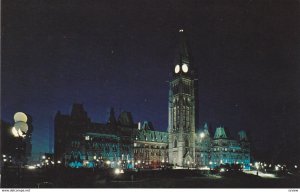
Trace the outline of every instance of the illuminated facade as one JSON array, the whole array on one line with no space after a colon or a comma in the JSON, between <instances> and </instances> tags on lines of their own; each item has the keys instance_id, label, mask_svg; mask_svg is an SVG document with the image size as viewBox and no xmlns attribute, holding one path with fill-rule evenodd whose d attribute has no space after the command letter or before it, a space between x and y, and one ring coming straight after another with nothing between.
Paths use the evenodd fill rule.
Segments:
<instances>
[{"instance_id":1,"label":"illuminated facade","mask_svg":"<svg viewBox=\"0 0 300 192\"><path fill-rule=\"evenodd\" d=\"M172 77L169 86L169 99L168 103L169 105L168 109L169 113L168 125L169 141L169 162L175 165L188 167L189 166L194 166L195 160L195 116L196 118L195 109L195 103L196 105L195 96L195 72L192 66L184 33L182 29L179 31L180 35L180 40L179 51L172 74Z\"/></svg>"},{"instance_id":2,"label":"illuminated facade","mask_svg":"<svg viewBox=\"0 0 300 192\"><path fill-rule=\"evenodd\" d=\"M214 168L222 164L238 164L242 165L244 169L250 169L250 144L244 131L239 131L239 138L240 139L236 140L229 136L228 131L226 131L224 127L218 127L215 132L214 137L211 137L208 131L208 127L206 123L203 130L196 135L196 167L205 167Z\"/></svg>"},{"instance_id":3,"label":"illuminated facade","mask_svg":"<svg viewBox=\"0 0 300 192\"><path fill-rule=\"evenodd\" d=\"M55 161L61 161L65 166L78 167L114 167L131 168L135 167L140 168L157 168L167 163L175 166L184 167L208 167L213 168L223 164L242 164L246 170L250 163L250 146L245 131L240 131L238 140L233 139L223 127L217 127L213 138L210 134L206 123L202 131L196 134L197 122L197 113L198 109L196 75L195 70L191 62L186 40L183 30L181 28L180 35L179 52L175 64L172 69L172 75L169 86L168 111L168 132L155 131L152 124L146 121L142 124L135 124L130 112L122 112L116 120L113 109L111 108L107 123L95 123L90 120L81 104L74 104L70 115L64 115L58 112L55 117Z\"/></svg>"},{"instance_id":4,"label":"illuminated facade","mask_svg":"<svg viewBox=\"0 0 300 192\"><path fill-rule=\"evenodd\" d=\"M205 124L204 129L198 134L195 132L198 114L198 103L196 78L197 76L195 70L191 61L190 54L188 50L187 41L183 29L179 29L179 51L176 57L175 63L172 70L172 74L169 85L168 116L169 152L169 161L176 166L185 167L209 167L213 168L222 164L243 164L245 169L249 168L250 160L250 149L248 140L244 131L239 132L240 138L239 140L235 140L227 134L223 127L217 127L213 139L210 135L207 124Z\"/></svg>"},{"instance_id":5,"label":"illuminated facade","mask_svg":"<svg viewBox=\"0 0 300 192\"><path fill-rule=\"evenodd\" d=\"M137 124L134 124L132 118L131 113L127 112L122 112L117 121L112 108L110 112L108 122L103 124L91 122L81 104L74 104L72 110L71 115L64 115L59 112L56 114L55 121L55 143L54 147L55 153L55 161L61 161L65 166L78 167L102 167L106 166L113 167L124 167L129 168L133 166L133 136L137 130Z\"/></svg>"},{"instance_id":6,"label":"illuminated facade","mask_svg":"<svg viewBox=\"0 0 300 192\"><path fill-rule=\"evenodd\" d=\"M107 123L93 123L88 117L86 112L81 104L74 104L70 115L64 115L59 112L56 114L55 121L55 144L54 148L55 152L55 161L74 168L83 167L114 167L131 168L135 167L148 168L156 168L168 162L168 136L167 132L153 131L155 130L150 122L145 121L141 127L134 123L130 112L122 112L117 121L113 109L111 109Z\"/></svg>"},{"instance_id":7,"label":"illuminated facade","mask_svg":"<svg viewBox=\"0 0 300 192\"><path fill-rule=\"evenodd\" d=\"M134 146L134 151L135 167L140 168L158 168L162 166L166 163L168 163L168 133L166 132L155 131L151 122L149 122L145 121L142 126L138 130L137 134L135 135Z\"/></svg>"}]
</instances>

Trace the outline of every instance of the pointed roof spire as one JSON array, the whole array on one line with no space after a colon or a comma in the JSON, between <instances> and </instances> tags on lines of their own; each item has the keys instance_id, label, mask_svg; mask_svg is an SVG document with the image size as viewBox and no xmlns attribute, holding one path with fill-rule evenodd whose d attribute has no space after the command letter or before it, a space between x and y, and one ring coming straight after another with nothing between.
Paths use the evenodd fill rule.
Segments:
<instances>
[{"instance_id":1,"label":"pointed roof spire","mask_svg":"<svg viewBox=\"0 0 300 192\"><path fill-rule=\"evenodd\" d=\"M114 108L110 108L109 116L108 123L112 124L116 124L116 120L114 110Z\"/></svg>"},{"instance_id":2,"label":"pointed roof spire","mask_svg":"<svg viewBox=\"0 0 300 192\"><path fill-rule=\"evenodd\" d=\"M80 120L87 119L88 119L87 113L84 109L83 104L78 103L74 103L72 107L71 114L71 118Z\"/></svg>"},{"instance_id":3,"label":"pointed roof spire","mask_svg":"<svg viewBox=\"0 0 300 192\"><path fill-rule=\"evenodd\" d=\"M208 124L206 122L204 125L204 129L208 129Z\"/></svg>"},{"instance_id":4,"label":"pointed roof spire","mask_svg":"<svg viewBox=\"0 0 300 192\"><path fill-rule=\"evenodd\" d=\"M129 112L123 111L119 116L118 121L119 121L121 125L130 126L132 126L134 124L133 121L132 114Z\"/></svg>"},{"instance_id":5,"label":"pointed roof spire","mask_svg":"<svg viewBox=\"0 0 300 192\"><path fill-rule=\"evenodd\" d=\"M228 138L226 133L224 127L223 127L219 126L221 127L216 128L215 135L214 134L214 139L227 139Z\"/></svg>"},{"instance_id":6,"label":"pointed roof spire","mask_svg":"<svg viewBox=\"0 0 300 192\"><path fill-rule=\"evenodd\" d=\"M189 65L190 63L190 59L189 50L188 48L186 34L183 28L181 28L178 30L179 34L179 39L177 51L176 56L175 65L178 65L176 64L182 65L184 63Z\"/></svg>"},{"instance_id":7,"label":"pointed roof spire","mask_svg":"<svg viewBox=\"0 0 300 192\"><path fill-rule=\"evenodd\" d=\"M187 42L186 34L184 30L185 29L180 28L179 31L179 55L178 55L179 57L176 62L178 63L176 64L182 64L184 63L189 64L190 62L190 57L188 49Z\"/></svg>"},{"instance_id":8,"label":"pointed roof spire","mask_svg":"<svg viewBox=\"0 0 300 192\"><path fill-rule=\"evenodd\" d=\"M210 134L208 128L209 128L207 123L205 123L204 126L204 133L209 136Z\"/></svg>"},{"instance_id":9,"label":"pointed roof spire","mask_svg":"<svg viewBox=\"0 0 300 192\"><path fill-rule=\"evenodd\" d=\"M247 141L248 140L246 132L243 130L242 130L238 132L239 138L242 142L242 140Z\"/></svg>"},{"instance_id":10,"label":"pointed roof spire","mask_svg":"<svg viewBox=\"0 0 300 192\"><path fill-rule=\"evenodd\" d=\"M180 28L178 32L178 43L176 47L176 49L173 72L174 77L183 76L181 75L187 76L194 75L194 69L191 65L190 51L189 50L187 39L184 29Z\"/></svg>"}]
</instances>

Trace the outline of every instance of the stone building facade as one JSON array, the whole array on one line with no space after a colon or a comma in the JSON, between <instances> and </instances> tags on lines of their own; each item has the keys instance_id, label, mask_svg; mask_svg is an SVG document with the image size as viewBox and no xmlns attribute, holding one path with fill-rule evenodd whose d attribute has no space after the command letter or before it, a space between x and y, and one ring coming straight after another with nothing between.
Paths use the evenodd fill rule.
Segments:
<instances>
[{"instance_id":1,"label":"stone building facade","mask_svg":"<svg viewBox=\"0 0 300 192\"><path fill-rule=\"evenodd\" d=\"M169 112L168 116L169 152L169 162L177 166L184 167L215 167L221 164L234 164L238 163L243 164L245 168L248 168L250 161L250 150L248 140L244 131L239 132L240 138L239 140L235 140L227 134L223 127L216 128L214 137L211 137L206 123L200 134L196 134L196 125L198 106L196 70L195 69L191 59L187 44L187 40L183 29L179 29L179 42L178 51L172 71L169 86L169 95L168 108Z\"/></svg>"},{"instance_id":2,"label":"stone building facade","mask_svg":"<svg viewBox=\"0 0 300 192\"><path fill-rule=\"evenodd\" d=\"M180 34L180 38L178 50L178 55L177 55L169 86L169 97L168 106L169 116L168 123L169 145L169 159L170 163L180 166L194 166L195 160L195 118L196 120L195 107L196 102L195 93L196 88L195 85L195 72L191 62L190 56L188 50L186 38L183 29L179 30Z\"/></svg>"},{"instance_id":3,"label":"stone building facade","mask_svg":"<svg viewBox=\"0 0 300 192\"><path fill-rule=\"evenodd\" d=\"M155 131L151 122L149 122L145 121L135 136L134 145L134 151L135 167L140 168L158 168L162 166L167 163L168 163L168 133L166 132Z\"/></svg>"},{"instance_id":4,"label":"stone building facade","mask_svg":"<svg viewBox=\"0 0 300 192\"><path fill-rule=\"evenodd\" d=\"M196 167L202 167L214 168L223 164L227 164L231 165L234 164L238 164L242 165L244 169L250 169L250 144L247 138L245 131L240 131L238 141L229 136L228 130L227 132L224 127L220 127L216 128L215 133L212 138L209 133L207 124L205 124L204 129L200 131L196 137L197 138L196 143Z\"/></svg>"},{"instance_id":5,"label":"stone building facade","mask_svg":"<svg viewBox=\"0 0 300 192\"><path fill-rule=\"evenodd\" d=\"M108 119L106 123L98 123L92 122L81 104L74 104L70 115L65 115L58 112L55 117L55 160L63 162L66 166L77 167L85 166L86 167L104 166L130 168L136 167L141 168L157 168L167 163L175 166L184 167L206 167L213 168L223 164L242 164L246 170L250 163L250 144L244 131L239 131L239 139L235 140L224 127L217 127L213 137L211 136L206 123L201 131L196 133L198 113L197 78L196 72L191 60L184 31L179 29L180 40L174 66L172 66L171 78L169 85L168 112L168 132L155 131L152 124L146 121L142 124L138 123L134 123L131 113L127 112L122 112L116 120L114 112L111 108Z\"/></svg>"},{"instance_id":6,"label":"stone building facade","mask_svg":"<svg viewBox=\"0 0 300 192\"><path fill-rule=\"evenodd\" d=\"M133 136L137 131L137 124L134 123L130 112L122 112L119 116L118 120L116 120L113 109L111 109L107 123L95 123L91 121L84 109L82 104L74 104L70 115L64 115L58 112L55 117L55 143L54 147L55 161L59 161L63 163L67 166L76 167L101 167L103 166L118 167L122 166L128 168L133 167L134 160L133 157Z\"/></svg>"},{"instance_id":7,"label":"stone building facade","mask_svg":"<svg viewBox=\"0 0 300 192\"><path fill-rule=\"evenodd\" d=\"M168 137L167 132L163 132L155 131L151 123L146 121L140 126L134 123L130 112L122 112L119 116L118 120L116 120L113 109L111 109L107 123L95 123L90 120L82 104L74 104L70 115L65 115L58 112L55 118L55 144L54 148L55 160L61 162L66 166L75 167L110 167L131 168L135 167L148 168L155 168L161 166L161 164L168 161L167 145Z\"/></svg>"}]
</instances>

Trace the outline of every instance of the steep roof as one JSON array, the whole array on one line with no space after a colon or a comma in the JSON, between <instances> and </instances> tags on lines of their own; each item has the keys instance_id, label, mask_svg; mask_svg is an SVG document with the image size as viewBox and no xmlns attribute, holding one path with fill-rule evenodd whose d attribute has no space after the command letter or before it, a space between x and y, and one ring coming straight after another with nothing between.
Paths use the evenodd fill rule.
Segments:
<instances>
[{"instance_id":1,"label":"steep roof","mask_svg":"<svg viewBox=\"0 0 300 192\"><path fill-rule=\"evenodd\" d=\"M214 139L227 139L228 137L225 131L224 127L218 127L218 129L217 127L214 135Z\"/></svg>"},{"instance_id":2,"label":"steep roof","mask_svg":"<svg viewBox=\"0 0 300 192\"><path fill-rule=\"evenodd\" d=\"M168 133L166 132L155 131L142 129L138 131L136 136L136 140L141 141L152 142L167 143L168 141Z\"/></svg>"},{"instance_id":3,"label":"steep roof","mask_svg":"<svg viewBox=\"0 0 300 192\"><path fill-rule=\"evenodd\" d=\"M150 130L154 131L154 128L152 122L148 121L144 121L142 127L142 129L146 130Z\"/></svg>"},{"instance_id":4,"label":"steep roof","mask_svg":"<svg viewBox=\"0 0 300 192\"><path fill-rule=\"evenodd\" d=\"M242 130L238 132L239 138L241 141L247 141L248 139L245 131Z\"/></svg>"},{"instance_id":5,"label":"steep roof","mask_svg":"<svg viewBox=\"0 0 300 192\"><path fill-rule=\"evenodd\" d=\"M71 117L74 119L88 119L87 113L84 109L83 104L75 103L74 103L72 107L71 113Z\"/></svg>"},{"instance_id":6,"label":"steep roof","mask_svg":"<svg viewBox=\"0 0 300 192\"><path fill-rule=\"evenodd\" d=\"M178 54L177 52L176 63L174 64L181 64L185 63L189 64L190 62L190 58L189 51L187 43L187 39L185 31L183 29L179 29L179 42L177 50Z\"/></svg>"},{"instance_id":7,"label":"steep roof","mask_svg":"<svg viewBox=\"0 0 300 192\"><path fill-rule=\"evenodd\" d=\"M120 115L118 119L118 120L121 125L127 126L131 126L135 123L133 123L133 119L131 113L129 112L123 111Z\"/></svg>"}]
</instances>

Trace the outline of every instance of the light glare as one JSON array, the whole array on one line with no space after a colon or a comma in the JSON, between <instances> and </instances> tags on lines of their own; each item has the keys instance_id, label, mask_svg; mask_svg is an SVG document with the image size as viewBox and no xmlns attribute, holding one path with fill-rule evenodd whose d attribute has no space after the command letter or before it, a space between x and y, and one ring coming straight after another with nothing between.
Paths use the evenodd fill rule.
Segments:
<instances>
[{"instance_id":1,"label":"light glare","mask_svg":"<svg viewBox=\"0 0 300 192\"><path fill-rule=\"evenodd\" d=\"M28 169L36 169L36 167L34 166L28 166Z\"/></svg>"},{"instance_id":2,"label":"light glare","mask_svg":"<svg viewBox=\"0 0 300 192\"><path fill-rule=\"evenodd\" d=\"M204 138L205 136L205 135L202 131L200 134L200 138Z\"/></svg>"},{"instance_id":3,"label":"light glare","mask_svg":"<svg viewBox=\"0 0 300 192\"><path fill-rule=\"evenodd\" d=\"M115 174L120 174L120 169L116 168L118 169L115 169Z\"/></svg>"},{"instance_id":4,"label":"light glare","mask_svg":"<svg viewBox=\"0 0 300 192\"><path fill-rule=\"evenodd\" d=\"M18 132L14 126L12 129L12 133L14 137L18 137L18 135L19 137Z\"/></svg>"}]
</instances>

